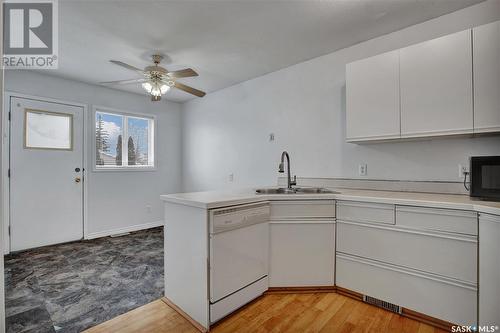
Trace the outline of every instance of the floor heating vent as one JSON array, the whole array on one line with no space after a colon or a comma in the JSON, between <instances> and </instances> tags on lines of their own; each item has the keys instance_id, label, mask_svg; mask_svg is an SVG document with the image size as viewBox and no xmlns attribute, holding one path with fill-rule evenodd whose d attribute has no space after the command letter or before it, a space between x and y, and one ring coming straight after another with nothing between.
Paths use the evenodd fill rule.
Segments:
<instances>
[{"instance_id":1,"label":"floor heating vent","mask_svg":"<svg viewBox=\"0 0 500 333\"><path fill-rule=\"evenodd\" d=\"M402 307L385 301L374 298L369 296L363 295L363 301L365 302L387 310L396 313L401 314L402 312Z\"/></svg>"}]
</instances>

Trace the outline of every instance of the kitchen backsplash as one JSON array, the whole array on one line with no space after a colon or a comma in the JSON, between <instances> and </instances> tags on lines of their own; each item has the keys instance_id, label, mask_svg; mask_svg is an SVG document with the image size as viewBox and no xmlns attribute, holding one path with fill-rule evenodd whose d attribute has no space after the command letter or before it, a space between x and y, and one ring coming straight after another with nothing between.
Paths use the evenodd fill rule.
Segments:
<instances>
[{"instance_id":1,"label":"kitchen backsplash","mask_svg":"<svg viewBox=\"0 0 500 333\"><path fill-rule=\"evenodd\" d=\"M408 192L439 193L444 194L469 194L462 182L440 181L415 181L393 180L359 179L333 178L297 178L297 184L301 186L308 186L332 188L362 189L371 190L399 191ZM287 181L285 177L278 177L278 185L286 185Z\"/></svg>"}]
</instances>

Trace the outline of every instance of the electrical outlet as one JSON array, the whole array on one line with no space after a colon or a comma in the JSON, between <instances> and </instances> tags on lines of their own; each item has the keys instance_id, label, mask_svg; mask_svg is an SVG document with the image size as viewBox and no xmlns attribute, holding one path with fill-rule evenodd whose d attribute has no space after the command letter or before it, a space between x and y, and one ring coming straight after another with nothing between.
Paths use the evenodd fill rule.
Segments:
<instances>
[{"instance_id":1,"label":"electrical outlet","mask_svg":"<svg viewBox=\"0 0 500 333\"><path fill-rule=\"evenodd\" d=\"M464 164L458 164L458 177L462 179L463 179L465 175L463 174L468 173L469 173L469 166Z\"/></svg>"},{"instance_id":2,"label":"electrical outlet","mask_svg":"<svg viewBox=\"0 0 500 333\"><path fill-rule=\"evenodd\" d=\"M367 164L360 164L358 167L358 172L359 176L366 176L367 174Z\"/></svg>"},{"instance_id":3,"label":"electrical outlet","mask_svg":"<svg viewBox=\"0 0 500 333\"><path fill-rule=\"evenodd\" d=\"M234 174L232 173L230 174L229 174L228 178L229 182L233 182L234 180Z\"/></svg>"},{"instance_id":4,"label":"electrical outlet","mask_svg":"<svg viewBox=\"0 0 500 333\"><path fill-rule=\"evenodd\" d=\"M272 142L275 140L275 134L274 133L270 133L269 136L269 141Z\"/></svg>"},{"instance_id":5,"label":"electrical outlet","mask_svg":"<svg viewBox=\"0 0 500 333\"><path fill-rule=\"evenodd\" d=\"M152 211L152 206L150 205L146 205L146 209L147 213L151 213Z\"/></svg>"}]
</instances>

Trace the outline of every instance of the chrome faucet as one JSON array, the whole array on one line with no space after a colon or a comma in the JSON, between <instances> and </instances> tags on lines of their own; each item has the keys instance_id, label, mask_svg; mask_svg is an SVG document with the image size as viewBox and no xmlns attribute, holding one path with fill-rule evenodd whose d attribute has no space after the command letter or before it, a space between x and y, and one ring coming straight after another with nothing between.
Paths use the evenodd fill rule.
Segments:
<instances>
[{"instance_id":1,"label":"chrome faucet","mask_svg":"<svg viewBox=\"0 0 500 333\"><path fill-rule=\"evenodd\" d=\"M296 182L296 177L295 175L292 182L290 168L290 159L289 155L287 151L283 151L282 155L281 156L281 162L279 165L279 171L280 173L284 173L284 159L286 156L287 164L287 186L290 190L294 185L298 184Z\"/></svg>"}]
</instances>

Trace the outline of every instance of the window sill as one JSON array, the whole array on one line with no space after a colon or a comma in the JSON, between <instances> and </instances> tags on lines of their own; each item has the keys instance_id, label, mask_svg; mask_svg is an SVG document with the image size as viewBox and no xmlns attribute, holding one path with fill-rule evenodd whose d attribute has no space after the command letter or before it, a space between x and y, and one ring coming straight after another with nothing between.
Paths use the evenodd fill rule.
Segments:
<instances>
[{"instance_id":1,"label":"window sill","mask_svg":"<svg viewBox=\"0 0 500 333\"><path fill-rule=\"evenodd\" d=\"M94 172L146 172L157 171L157 166L140 166L112 167L98 167L94 166L93 171Z\"/></svg>"}]
</instances>

